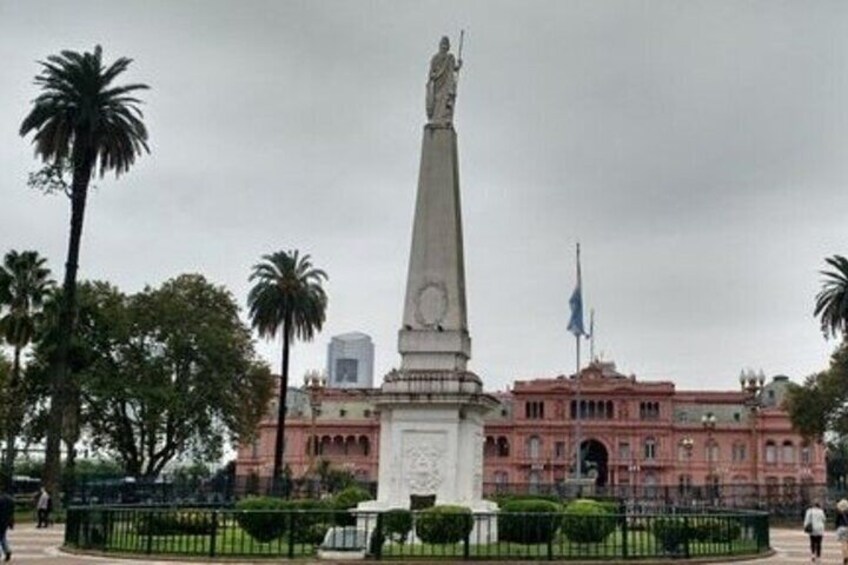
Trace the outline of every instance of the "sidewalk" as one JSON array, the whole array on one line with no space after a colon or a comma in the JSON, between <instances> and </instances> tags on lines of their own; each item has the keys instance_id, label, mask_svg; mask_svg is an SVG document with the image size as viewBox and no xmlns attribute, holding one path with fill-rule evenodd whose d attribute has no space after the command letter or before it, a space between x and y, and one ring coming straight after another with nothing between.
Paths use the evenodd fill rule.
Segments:
<instances>
[{"instance_id":1,"label":"sidewalk","mask_svg":"<svg viewBox=\"0 0 848 565\"><path fill-rule=\"evenodd\" d=\"M9 540L13 550L13 557L11 563L22 562L31 562L40 565L65 565L95 563L103 564L172 565L176 561L150 561L143 558L136 560L121 559L106 557L89 557L62 553L59 549L63 538L63 529L60 524L46 529L36 529L33 524L22 524L9 532ZM777 554L767 559L754 559L743 562L767 565L797 565L810 563L808 538L801 530L771 529L771 542ZM841 564L841 554L833 532L828 532L825 538L822 565ZM231 560L227 565L237 565ZM200 562L192 561L195 565Z\"/></svg>"}]
</instances>

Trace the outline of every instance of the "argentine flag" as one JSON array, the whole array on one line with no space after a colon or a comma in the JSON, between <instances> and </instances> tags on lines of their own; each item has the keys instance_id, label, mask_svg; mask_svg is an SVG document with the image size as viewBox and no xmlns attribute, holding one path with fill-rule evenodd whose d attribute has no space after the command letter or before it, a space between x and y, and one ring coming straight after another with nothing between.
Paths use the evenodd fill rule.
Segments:
<instances>
[{"instance_id":1,"label":"argentine flag","mask_svg":"<svg viewBox=\"0 0 848 565\"><path fill-rule=\"evenodd\" d=\"M567 327L568 331L577 336L581 336L585 335L583 319L582 292L580 283L578 279L578 283L569 300L571 311L571 316Z\"/></svg>"},{"instance_id":2,"label":"argentine flag","mask_svg":"<svg viewBox=\"0 0 848 565\"><path fill-rule=\"evenodd\" d=\"M580 263L580 247L578 242L577 247L577 284L569 300L571 311L571 316L568 325L567 330L577 337L585 336L582 297L582 287Z\"/></svg>"}]
</instances>

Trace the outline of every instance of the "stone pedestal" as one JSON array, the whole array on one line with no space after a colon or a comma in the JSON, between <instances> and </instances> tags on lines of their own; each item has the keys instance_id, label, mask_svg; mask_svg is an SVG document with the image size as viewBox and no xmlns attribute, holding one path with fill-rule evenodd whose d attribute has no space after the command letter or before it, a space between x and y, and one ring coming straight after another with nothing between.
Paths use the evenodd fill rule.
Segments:
<instances>
[{"instance_id":1,"label":"stone pedestal","mask_svg":"<svg viewBox=\"0 0 848 565\"><path fill-rule=\"evenodd\" d=\"M492 505L482 501L483 463L483 415L498 403L492 396L483 394L480 379L471 372L429 371L402 372L398 371L387 376L380 397L375 401L380 411L381 424L378 496L371 509L409 508L412 495L426 496L435 495L435 504L458 504L482 511L494 509Z\"/></svg>"}]
</instances>

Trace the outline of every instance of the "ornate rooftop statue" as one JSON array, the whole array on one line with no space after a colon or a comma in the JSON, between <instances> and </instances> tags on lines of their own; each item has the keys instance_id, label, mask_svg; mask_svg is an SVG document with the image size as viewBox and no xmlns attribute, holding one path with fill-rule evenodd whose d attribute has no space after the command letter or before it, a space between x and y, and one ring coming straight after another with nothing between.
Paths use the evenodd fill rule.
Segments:
<instances>
[{"instance_id":1,"label":"ornate rooftop statue","mask_svg":"<svg viewBox=\"0 0 848 565\"><path fill-rule=\"evenodd\" d=\"M439 50L431 59L427 88L426 101L426 111L429 125L447 126L452 124L453 114L457 90L457 75L462 65L461 52L462 39L460 39L460 58L456 59L450 52L450 41L446 35L440 39Z\"/></svg>"}]
</instances>

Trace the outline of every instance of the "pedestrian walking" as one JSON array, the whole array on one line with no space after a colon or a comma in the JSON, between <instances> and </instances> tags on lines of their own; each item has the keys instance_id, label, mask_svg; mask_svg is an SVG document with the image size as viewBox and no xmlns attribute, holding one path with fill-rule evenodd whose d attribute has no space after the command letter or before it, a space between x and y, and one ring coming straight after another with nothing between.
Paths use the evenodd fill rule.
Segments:
<instances>
[{"instance_id":1,"label":"pedestrian walking","mask_svg":"<svg viewBox=\"0 0 848 565\"><path fill-rule=\"evenodd\" d=\"M4 561L10 561L12 553L7 537L7 531L14 528L14 502L11 496L4 491L0 491L0 551L2 551Z\"/></svg>"},{"instance_id":2,"label":"pedestrian walking","mask_svg":"<svg viewBox=\"0 0 848 565\"><path fill-rule=\"evenodd\" d=\"M837 504L836 527L836 532L837 538L840 543L841 550L843 561L843 565L848 565L848 500L842 499Z\"/></svg>"},{"instance_id":3,"label":"pedestrian walking","mask_svg":"<svg viewBox=\"0 0 848 565\"><path fill-rule=\"evenodd\" d=\"M817 500L806 510L804 520L804 531L809 535L810 543L811 559L812 563L819 563L821 557L822 541L825 529L826 517L820 504Z\"/></svg>"},{"instance_id":4,"label":"pedestrian walking","mask_svg":"<svg viewBox=\"0 0 848 565\"><path fill-rule=\"evenodd\" d=\"M42 486L38 499L36 508L38 521L36 528L46 528L49 523L49 515L52 504L51 498L46 489Z\"/></svg>"}]
</instances>

